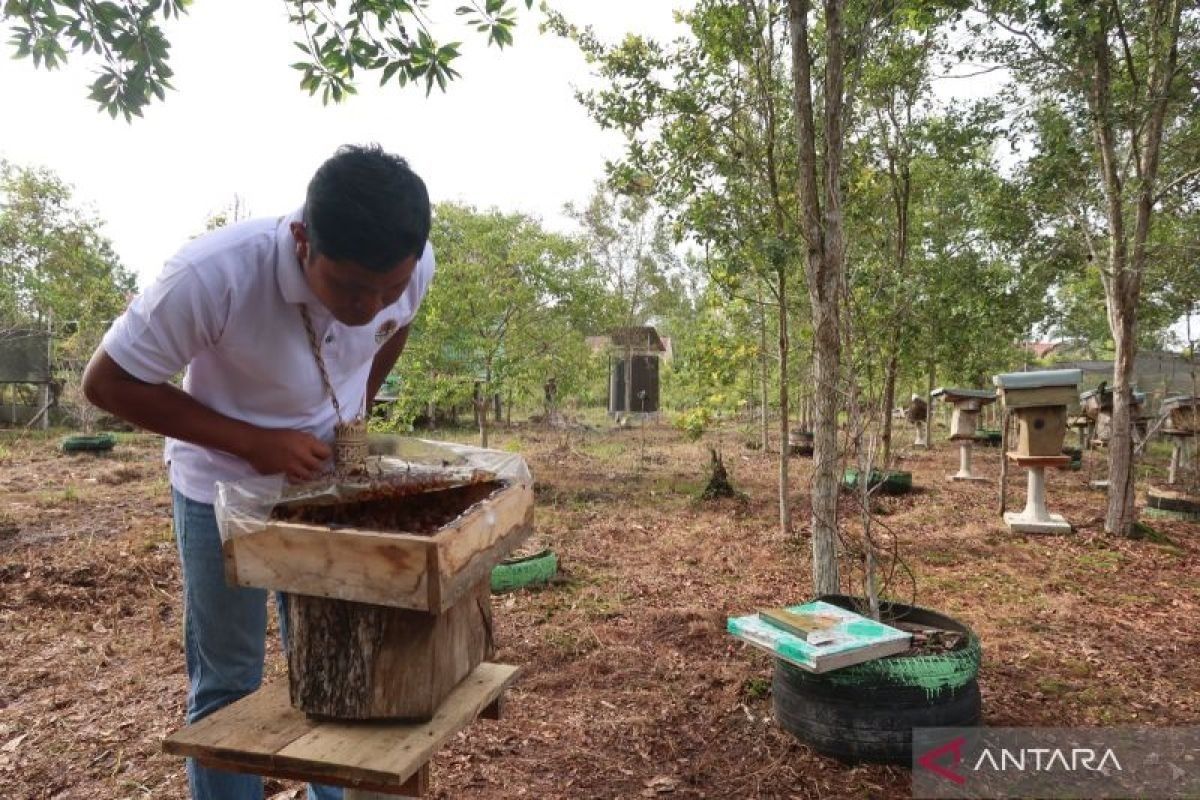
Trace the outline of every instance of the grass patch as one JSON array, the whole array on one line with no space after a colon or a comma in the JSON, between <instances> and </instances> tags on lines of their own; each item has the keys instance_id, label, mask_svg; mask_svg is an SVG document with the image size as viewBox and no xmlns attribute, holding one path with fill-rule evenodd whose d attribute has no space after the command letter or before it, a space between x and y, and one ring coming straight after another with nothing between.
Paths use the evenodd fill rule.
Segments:
<instances>
[{"instance_id":1,"label":"grass patch","mask_svg":"<svg viewBox=\"0 0 1200 800\"><path fill-rule=\"evenodd\" d=\"M144 551L149 552L156 550L161 546L175 542L175 533L173 524L168 524L162 526L151 528L142 540L142 547Z\"/></svg>"},{"instance_id":2,"label":"grass patch","mask_svg":"<svg viewBox=\"0 0 1200 800\"><path fill-rule=\"evenodd\" d=\"M922 559L926 564L941 566L948 566L959 562L961 558L958 554L948 551L931 550L922 552Z\"/></svg>"},{"instance_id":3,"label":"grass patch","mask_svg":"<svg viewBox=\"0 0 1200 800\"><path fill-rule=\"evenodd\" d=\"M1123 557L1119 552L1107 550L1099 550L1094 552L1079 554L1075 560L1078 565L1089 570L1108 572L1115 572L1123 561Z\"/></svg>"},{"instance_id":4,"label":"grass patch","mask_svg":"<svg viewBox=\"0 0 1200 800\"><path fill-rule=\"evenodd\" d=\"M1072 691L1074 687L1071 684L1056 677L1046 677L1037 680L1036 685L1038 689L1044 694L1051 697L1058 697L1066 694Z\"/></svg>"},{"instance_id":5,"label":"grass patch","mask_svg":"<svg viewBox=\"0 0 1200 800\"><path fill-rule=\"evenodd\" d=\"M767 697L771 688L771 680L763 677L753 677L745 680L741 688L741 692L744 697L750 700L760 700Z\"/></svg>"},{"instance_id":6,"label":"grass patch","mask_svg":"<svg viewBox=\"0 0 1200 800\"><path fill-rule=\"evenodd\" d=\"M1160 546L1178 553L1182 553L1183 549L1180 545L1165 534L1147 524L1140 522L1135 522L1132 538Z\"/></svg>"},{"instance_id":7,"label":"grass patch","mask_svg":"<svg viewBox=\"0 0 1200 800\"><path fill-rule=\"evenodd\" d=\"M627 454L635 443L622 441L602 441L598 442L589 442L582 445L579 450L589 455L602 460L616 459Z\"/></svg>"},{"instance_id":8,"label":"grass patch","mask_svg":"<svg viewBox=\"0 0 1200 800\"><path fill-rule=\"evenodd\" d=\"M74 486L69 484L60 491L50 491L39 493L35 504L43 508L55 508L65 505L69 505L81 502L85 499L81 491Z\"/></svg>"},{"instance_id":9,"label":"grass patch","mask_svg":"<svg viewBox=\"0 0 1200 800\"><path fill-rule=\"evenodd\" d=\"M579 657L597 648L599 644L595 636L589 633L578 634L568 629L558 628L545 632L544 640L548 646L562 655L570 657Z\"/></svg>"}]
</instances>

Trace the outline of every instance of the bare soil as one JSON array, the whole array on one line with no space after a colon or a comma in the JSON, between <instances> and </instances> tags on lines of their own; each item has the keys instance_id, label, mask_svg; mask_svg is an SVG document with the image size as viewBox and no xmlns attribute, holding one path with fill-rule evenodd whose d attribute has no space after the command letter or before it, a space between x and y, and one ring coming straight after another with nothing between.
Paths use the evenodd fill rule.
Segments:
<instances>
[{"instance_id":1,"label":"bare soil","mask_svg":"<svg viewBox=\"0 0 1200 800\"><path fill-rule=\"evenodd\" d=\"M501 721L477 721L434 759L434 796L444 798L844 798L909 796L909 772L893 767L851 767L816 755L777 726L771 715L770 660L724 633L725 617L811 597L807 491L811 460L794 458L792 491L798 527L790 536L778 532L774 455L744 447L744 435L731 430L688 443L667 427L576 433L521 428L497 433L492 445L525 453L536 476L538 536L561 556L562 579L549 587L493 597L499 660L525 666ZM186 684L180 640L180 587L168 488L156 437L133 435L106 456L59 454L51 437L0 438L0 798L185 798L183 762L160 752L161 739L181 724ZM957 467L957 449L940 440L932 452L908 451L898 468L913 472L915 492L877 500L873 535L885 551L891 598L932 608L972 625L982 638L984 717L989 725L1187 725L1200 718L1200 524L1148 519L1156 534L1138 541L1103 534L1104 499L1087 482L1104 476L1103 454L1087 453L1083 471L1048 475L1048 504L1077 527L1070 536L1042 537L1008 533L997 513L995 485L947 482ZM853 499L845 498L843 585L851 592L861 588L860 516ZM706 503L696 500L709 474L709 444L720 449L739 497ZM999 450L978 448L975 470L991 478L998 474ZM267 679L285 678L276 638L272 636ZM267 797L302 797L297 784L269 781ZM1010 475L1010 509L1024 502L1023 474ZM1166 469L1160 452L1140 472L1141 484Z\"/></svg>"}]
</instances>

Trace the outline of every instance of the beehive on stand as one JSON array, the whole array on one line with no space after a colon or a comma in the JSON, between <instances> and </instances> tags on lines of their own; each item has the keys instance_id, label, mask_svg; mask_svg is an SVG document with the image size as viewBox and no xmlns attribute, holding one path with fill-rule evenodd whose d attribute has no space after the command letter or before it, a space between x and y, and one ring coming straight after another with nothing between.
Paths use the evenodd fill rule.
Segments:
<instances>
[{"instance_id":1,"label":"beehive on stand","mask_svg":"<svg viewBox=\"0 0 1200 800\"><path fill-rule=\"evenodd\" d=\"M469 476L401 475L323 496L278 503L265 520L234 517L223 522L229 531L222 542L228 583L287 592L289 685L292 705L314 718L429 720L448 693L491 653L492 627L488 590L491 568L524 540L532 530L532 487L527 483L500 479L480 471Z\"/></svg>"},{"instance_id":2,"label":"beehive on stand","mask_svg":"<svg viewBox=\"0 0 1200 800\"><path fill-rule=\"evenodd\" d=\"M1159 408L1163 421L1162 432L1172 443L1172 453L1169 466L1166 486L1149 486L1146 512L1153 516L1169 516L1194 521L1200 519L1200 476L1196 469L1196 460L1189 452L1200 437L1200 396L1174 396L1164 400Z\"/></svg>"},{"instance_id":3,"label":"beehive on stand","mask_svg":"<svg viewBox=\"0 0 1200 800\"><path fill-rule=\"evenodd\" d=\"M1005 514L1005 522L1013 532L1036 533L1069 533L1072 527L1059 515L1046 511L1044 496L1044 475L1046 466L1063 467L1070 463L1070 456L1063 455L1062 448L1066 432L1068 407L1077 403L1077 387L1083 373L1077 369L998 374L993 379L1005 409L1017 416L1017 436L1006 457L1028 470L1028 488L1026 509L1020 513L1010 512Z\"/></svg>"},{"instance_id":4,"label":"beehive on stand","mask_svg":"<svg viewBox=\"0 0 1200 800\"><path fill-rule=\"evenodd\" d=\"M1079 402L1085 416L1091 420L1095 444L1106 445L1112 436L1113 392L1103 383L1095 389L1087 391L1079 395ZM1134 390L1131 394L1132 405L1131 410L1131 424L1144 436L1145 422L1138 414L1144 405L1146 397L1145 393Z\"/></svg>"},{"instance_id":5,"label":"beehive on stand","mask_svg":"<svg viewBox=\"0 0 1200 800\"><path fill-rule=\"evenodd\" d=\"M1200 435L1200 396L1174 396L1164 400L1161 405L1160 412L1165 418L1164 433L1195 436Z\"/></svg>"},{"instance_id":6,"label":"beehive on stand","mask_svg":"<svg viewBox=\"0 0 1200 800\"><path fill-rule=\"evenodd\" d=\"M942 398L944 402L952 404L953 408L950 429L950 439L958 443L960 451L960 469L956 474L949 476L949 480L964 481L980 481L986 479L973 474L971 460L972 449L975 439L980 413L983 407L995 401L997 395L991 391L975 389L953 389L941 387L933 391L932 396Z\"/></svg>"},{"instance_id":7,"label":"beehive on stand","mask_svg":"<svg viewBox=\"0 0 1200 800\"><path fill-rule=\"evenodd\" d=\"M914 446L923 447L929 446L926 435L925 423L927 419L928 409L926 401L917 394L912 394L904 413L906 420L915 426L916 436Z\"/></svg>"}]
</instances>

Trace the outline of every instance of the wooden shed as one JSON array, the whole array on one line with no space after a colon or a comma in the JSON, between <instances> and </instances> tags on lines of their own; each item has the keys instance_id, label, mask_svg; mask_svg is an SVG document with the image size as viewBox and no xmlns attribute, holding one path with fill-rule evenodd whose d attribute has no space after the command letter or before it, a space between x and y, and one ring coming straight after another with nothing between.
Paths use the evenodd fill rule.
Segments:
<instances>
[{"instance_id":1,"label":"wooden shed","mask_svg":"<svg viewBox=\"0 0 1200 800\"><path fill-rule=\"evenodd\" d=\"M634 326L614 329L609 335L609 377L608 410L610 415L627 414L656 414L660 409L660 384L659 380L660 360L667 347L653 326Z\"/></svg>"}]
</instances>

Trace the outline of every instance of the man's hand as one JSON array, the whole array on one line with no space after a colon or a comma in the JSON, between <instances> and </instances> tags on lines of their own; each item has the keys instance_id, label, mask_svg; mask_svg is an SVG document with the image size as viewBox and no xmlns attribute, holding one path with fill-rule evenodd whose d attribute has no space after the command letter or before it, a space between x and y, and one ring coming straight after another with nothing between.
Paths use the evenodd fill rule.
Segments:
<instances>
[{"instance_id":1,"label":"man's hand","mask_svg":"<svg viewBox=\"0 0 1200 800\"><path fill-rule=\"evenodd\" d=\"M217 413L170 383L152 384L139 381L121 367L101 348L95 353L85 373L83 387L87 399L98 407L156 433L229 453L246 461L262 474L285 474L289 479L303 481L315 476L332 453L330 447L310 434L293 430L266 429Z\"/></svg>"},{"instance_id":2,"label":"man's hand","mask_svg":"<svg viewBox=\"0 0 1200 800\"><path fill-rule=\"evenodd\" d=\"M285 474L289 480L300 482L309 480L321 473L324 463L332 457L332 450L326 443L308 433L292 430L258 429L239 455L248 462L261 474Z\"/></svg>"}]
</instances>

